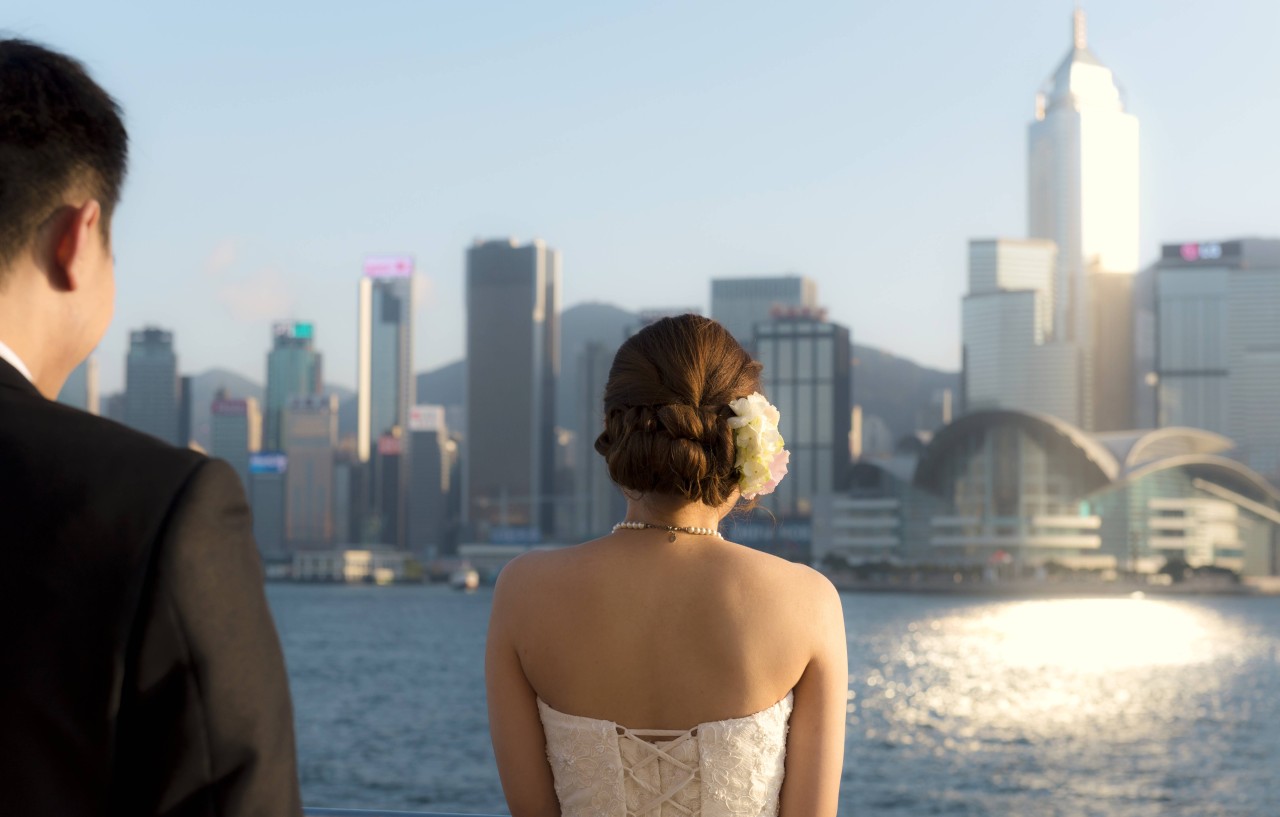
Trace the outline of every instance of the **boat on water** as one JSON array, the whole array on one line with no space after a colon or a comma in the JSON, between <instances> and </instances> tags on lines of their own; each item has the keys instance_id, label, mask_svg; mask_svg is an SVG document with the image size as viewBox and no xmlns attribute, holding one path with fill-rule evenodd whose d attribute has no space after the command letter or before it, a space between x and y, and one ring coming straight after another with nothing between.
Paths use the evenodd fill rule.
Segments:
<instances>
[{"instance_id":1,"label":"boat on water","mask_svg":"<svg viewBox=\"0 0 1280 817\"><path fill-rule=\"evenodd\" d=\"M459 590L472 591L478 588L480 584L480 577L478 571L470 567L460 567L451 574L449 580L450 586Z\"/></svg>"}]
</instances>

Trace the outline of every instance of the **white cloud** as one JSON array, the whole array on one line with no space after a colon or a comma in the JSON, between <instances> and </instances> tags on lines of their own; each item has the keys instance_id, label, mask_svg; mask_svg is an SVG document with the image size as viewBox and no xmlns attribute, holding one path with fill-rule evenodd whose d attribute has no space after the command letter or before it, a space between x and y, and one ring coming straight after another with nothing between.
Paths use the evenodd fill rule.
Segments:
<instances>
[{"instance_id":1,"label":"white cloud","mask_svg":"<svg viewBox=\"0 0 1280 817\"><path fill-rule=\"evenodd\" d=\"M237 243L232 239L222 239L214 247L206 259L203 269L205 275L212 278L217 278L234 266L238 256Z\"/></svg>"},{"instance_id":2,"label":"white cloud","mask_svg":"<svg viewBox=\"0 0 1280 817\"><path fill-rule=\"evenodd\" d=\"M296 305L295 289L285 274L275 268L265 267L248 276L238 276L221 284L217 290L217 298L230 312L235 319L246 322L278 319L291 315Z\"/></svg>"}]
</instances>

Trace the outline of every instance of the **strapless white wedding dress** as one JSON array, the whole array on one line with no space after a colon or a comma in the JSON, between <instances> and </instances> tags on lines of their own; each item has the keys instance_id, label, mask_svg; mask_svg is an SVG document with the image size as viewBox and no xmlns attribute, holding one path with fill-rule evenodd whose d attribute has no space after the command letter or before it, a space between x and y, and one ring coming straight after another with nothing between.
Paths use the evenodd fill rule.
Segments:
<instances>
[{"instance_id":1,"label":"strapless white wedding dress","mask_svg":"<svg viewBox=\"0 0 1280 817\"><path fill-rule=\"evenodd\" d=\"M794 697L790 694L770 708L746 717L705 723L688 730L653 730L624 728L614 722L560 713L539 699L538 704L562 817L776 817L779 806L779 792L783 781L787 731Z\"/></svg>"}]
</instances>

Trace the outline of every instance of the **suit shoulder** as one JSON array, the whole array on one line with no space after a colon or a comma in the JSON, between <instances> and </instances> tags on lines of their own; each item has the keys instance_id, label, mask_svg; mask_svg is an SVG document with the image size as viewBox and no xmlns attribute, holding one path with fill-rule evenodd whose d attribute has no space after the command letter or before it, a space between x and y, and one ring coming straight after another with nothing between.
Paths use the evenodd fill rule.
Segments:
<instances>
[{"instance_id":1,"label":"suit shoulder","mask_svg":"<svg viewBox=\"0 0 1280 817\"><path fill-rule=\"evenodd\" d=\"M119 423L41 398L0 401L0 481L12 488L20 482L40 482L48 492L70 496L108 495L133 498L138 501L155 501L176 494L195 470L209 458L198 452L176 447Z\"/></svg>"},{"instance_id":2,"label":"suit shoulder","mask_svg":"<svg viewBox=\"0 0 1280 817\"><path fill-rule=\"evenodd\" d=\"M150 435L109 419L56 403L50 403L45 409L48 422L39 424L45 427L50 436L61 438L61 444L87 452L95 452L105 455L144 459L159 465L167 464L185 470L193 468L208 457L199 452L175 446ZM45 440L45 444L58 445L53 440Z\"/></svg>"}]
</instances>

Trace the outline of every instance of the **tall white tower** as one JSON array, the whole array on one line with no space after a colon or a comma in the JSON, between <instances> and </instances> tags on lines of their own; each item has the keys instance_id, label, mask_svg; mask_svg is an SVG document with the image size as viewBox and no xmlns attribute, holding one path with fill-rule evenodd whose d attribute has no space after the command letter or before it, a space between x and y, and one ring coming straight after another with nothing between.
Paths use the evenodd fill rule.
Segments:
<instances>
[{"instance_id":1,"label":"tall white tower","mask_svg":"<svg viewBox=\"0 0 1280 817\"><path fill-rule=\"evenodd\" d=\"M412 311L414 259L408 256L371 256L365 259L364 274L359 283L357 385L357 452L361 461L369 461L380 437L398 428L404 433L410 408L415 400L415 385L412 379Z\"/></svg>"},{"instance_id":2,"label":"tall white tower","mask_svg":"<svg viewBox=\"0 0 1280 817\"><path fill-rule=\"evenodd\" d=\"M1124 353L1094 354L1099 347L1114 350L1132 331L1115 323L1118 319L1131 326L1124 305L1139 263L1139 156L1137 119L1127 111L1111 70L1105 67L1088 48L1084 12L1077 9L1072 17L1072 48L1037 96L1035 121L1029 125L1028 228L1030 237L1054 240L1059 250L1054 286L1054 331L1057 341L1078 344L1081 350L1081 420L1088 429L1128 425L1132 398L1125 398L1132 363Z\"/></svg>"}]
</instances>

